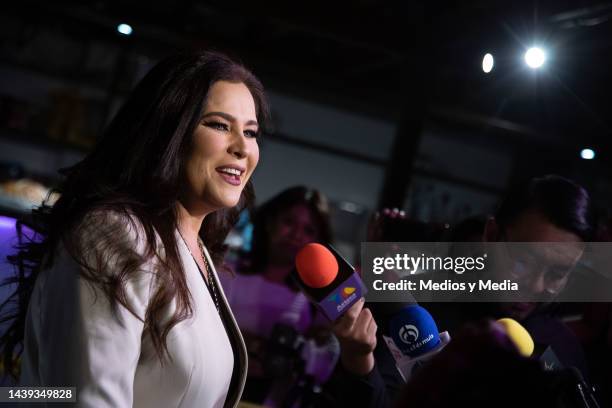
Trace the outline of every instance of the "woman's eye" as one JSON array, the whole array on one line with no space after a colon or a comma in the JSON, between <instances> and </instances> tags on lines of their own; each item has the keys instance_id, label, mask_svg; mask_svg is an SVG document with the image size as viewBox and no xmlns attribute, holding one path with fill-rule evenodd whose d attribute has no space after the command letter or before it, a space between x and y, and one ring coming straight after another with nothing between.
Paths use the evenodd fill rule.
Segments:
<instances>
[{"instance_id":1,"label":"woman's eye","mask_svg":"<svg viewBox=\"0 0 612 408\"><path fill-rule=\"evenodd\" d=\"M254 130L245 130L244 132L245 136L246 136L250 138L257 138L259 136L259 132Z\"/></svg>"},{"instance_id":2,"label":"woman's eye","mask_svg":"<svg viewBox=\"0 0 612 408\"><path fill-rule=\"evenodd\" d=\"M229 128L226 124L218 122L204 122L205 126L218 130L222 130L225 131L229 129Z\"/></svg>"}]
</instances>

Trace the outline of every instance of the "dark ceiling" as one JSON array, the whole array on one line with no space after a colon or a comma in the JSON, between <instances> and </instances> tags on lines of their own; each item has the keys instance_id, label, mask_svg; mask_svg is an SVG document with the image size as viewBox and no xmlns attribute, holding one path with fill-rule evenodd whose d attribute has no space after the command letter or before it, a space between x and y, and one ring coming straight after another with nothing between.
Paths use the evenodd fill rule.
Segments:
<instances>
[{"instance_id":1,"label":"dark ceiling","mask_svg":"<svg viewBox=\"0 0 612 408\"><path fill-rule=\"evenodd\" d=\"M237 55L257 72L269 86L375 116L394 118L415 110L462 119L476 118L528 129L525 134L547 135L562 143L589 142L605 146L611 133L611 105L607 91L612 83L612 5L586 1L495 2L491 1L454 2L358 1L332 1L312 0L307 2L267 1L111 1L101 0L93 2L70 1L38 2L22 1L11 6L13 12L45 24L59 24L76 35L94 35L114 41L123 41L113 30L117 23L127 21L135 28L131 44L157 57L184 47L213 47ZM545 68L536 73L526 68L521 59L526 47L537 42L548 49L549 59ZM491 74L485 76L480 67L483 52L493 52L497 65Z\"/></svg>"}]
</instances>

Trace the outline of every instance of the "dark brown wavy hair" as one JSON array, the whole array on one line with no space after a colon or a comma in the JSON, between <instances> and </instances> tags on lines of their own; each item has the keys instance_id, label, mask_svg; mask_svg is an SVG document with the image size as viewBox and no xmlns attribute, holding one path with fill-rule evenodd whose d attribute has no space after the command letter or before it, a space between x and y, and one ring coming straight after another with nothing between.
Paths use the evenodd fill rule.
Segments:
<instances>
[{"instance_id":1,"label":"dark brown wavy hair","mask_svg":"<svg viewBox=\"0 0 612 408\"><path fill-rule=\"evenodd\" d=\"M174 233L177 226L176 205L184 172L183 165L191 147L193 134L201 119L209 89L217 80L245 84L253 95L260 134L265 129L269 119L269 109L261 83L249 70L222 54L214 52L196 52L177 55L161 60L136 87L107 128L100 142L86 158L77 164L60 172L65 177L56 191L62 195L54 205L44 205L32 212L31 223L41 238L26 242L18 247L18 252L9 259L17 266L17 275L7 283L18 283L18 289L3 306L2 322L11 324L0 340L3 351L2 359L7 372L17 375L27 307L39 270L51 267L58 244L63 244L70 255L82 265L82 277L99 286L114 308L121 304L142 321L162 362L167 355L166 337L173 326L191 316L192 308L185 275L181 265ZM141 225L146 237L146 249L143 256L130 260L110 279L101 275L94 267L87 266L72 233L86 217L99 210L124 214ZM249 180L236 207L216 211L206 217L200 232L215 264L221 267L225 252L224 239L243 209L252 205L255 193ZM137 316L126 298L125 283L136 273L141 265L153 255L162 265L156 273L157 290L153 293L145 317ZM176 298L177 311L167 323L162 323L163 310ZM160 258L156 242L156 234L161 240L164 256Z\"/></svg>"}]
</instances>

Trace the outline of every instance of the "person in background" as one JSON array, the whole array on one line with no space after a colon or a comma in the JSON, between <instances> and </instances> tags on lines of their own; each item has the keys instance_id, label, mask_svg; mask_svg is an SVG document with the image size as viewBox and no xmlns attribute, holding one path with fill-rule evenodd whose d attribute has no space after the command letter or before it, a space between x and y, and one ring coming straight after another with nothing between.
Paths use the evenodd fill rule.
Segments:
<instances>
[{"instance_id":1,"label":"person in background","mask_svg":"<svg viewBox=\"0 0 612 408\"><path fill-rule=\"evenodd\" d=\"M591 239L595 230L594 212L590 198L586 190L569 180L556 176L547 176L533 179L515 189L502 201L495 216L488 221L483 234L484 241L551 242L565 242L578 245ZM377 326L376 314L372 312L361 303L354 306L333 326L341 345L341 363L325 390L326 402L320 406L330 407L341 402L356 404L365 407L390 407L396 399L403 384L398 374L391 354L372 328ZM542 304L484 303L424 304L432 314L440 331L448 330L452 335L468 324L488 319L511 317L521 322L527 329L536 343L550 345L563 365L577 367L584 375L587 371L583 352L573 333ZM402 230L398 226L408 226L399 210L388 210L368 229L383 241L429 241L444 235L424 235L415 240L413 231L406 228L404 235L410 239L398 239L399 235L394 233L389 240L382 231L381 225L395 221L393 231ZM546 276L523 276L531 291L559 291L570 276ZM435 387L435 377L445 374L440 364L428 371L426 383L430 392L443 392L441 387ZM428 230L417 223L419 232ZM476 365L468 370L476 370Z\"/></svg>"},{"instance_id":2,"label":"person in background","mask_svg":"<svg viewBox=\"0 0 612 408\"><path fill-rule=\"evenodd\" d=\"M566 323L576 335L586 353L591 381L598 389L601 400L601 406L612 406L612 372L610 368L612 364L612 302L587 302L583 303L571 303L567 305L570 310L563 311L577 318ZM612 220L604 219L598 226L598 232L594 242L605 242L605 248L609 248L610 243L612 243ZM607 279L606 275L610 276L610 265L605 265L609 268L603 272L601 279ZM609 287L610 281L605 282L598 282L604 288Z\"/></svg>"},{"instance_id":3,"label":"person in background","mask_svg":"<svg viewBox=\"0 0 612 408\"><path fill-rule=\"evenodd\" d=\"M487 220L483 236L485 242L559 243L579 254L585 242L592 240L596 231L595 211L588 192L573 181L556 175L549 175L532 179L511 189L499 206L494 216ZM479 319L511 317L525 326L537 344L550 345L563 365L576 367L587 377L587 366L583 350L571 330L555 315L555 297L562 292L570 278L577 261L576 256L570 261L563 260L565 267L537 269L527 267L502 269L495 272L498 279L508 278L520 282L521 288L534 296L548 301L532 302L479 302L454 304L450 308L438 303L432 312L440 330L455 331L465 324ZM530 265L524 262L520 265Z\"/></svg>"},{"instance_id":4,"label":"person in background","mask_svg":"<svg viewBox=\"0 0 612 408\"><path fill-rule=\"evenodd\" d=\"M270 406L278 406L295 383L301 371L309 370L317 382L324 382L330 374L337 358L337 347L327 324L297 287L291 276L295 266L295 255L305 245L312 242L331 243L332 237L328 206L325 197L317 190L301 186L296 186L283 191L256 209L253 218L253 233L251 250L235 267L237 274L232 278L224 278L223 285L245 339L249 355L249 374L244 399L253 402L264 402ZM290 335L301 339L305 342L301 350L297 345L293 352L285 349L287 359L295 362L284 371L290 371L289 375L273 365L275 360L270 356L284 353L279 345L275 345L278 336L289 334L281 330L289 330ZM314 343L315 339L318 345L329 348L329 353L321 352ZM249 288L247 292L241 291L245 287Z\"/></svg>"}]
</instances>

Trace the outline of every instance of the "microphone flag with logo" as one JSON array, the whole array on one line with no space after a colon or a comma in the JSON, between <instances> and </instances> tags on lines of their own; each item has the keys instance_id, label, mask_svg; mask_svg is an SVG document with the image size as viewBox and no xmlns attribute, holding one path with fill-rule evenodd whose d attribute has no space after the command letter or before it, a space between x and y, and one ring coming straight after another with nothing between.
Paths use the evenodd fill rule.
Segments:
<instances>
[{"instance_id":1,"label":"microphone flag with logo","mask_svg":"<svg viewBox=\"0 0 612 408\"><path fill-rule=\"evenodd\" d=\"M389 333L395 344L400 349L402 353L413 358L426 353L436 348L440 343L440 337L436 323L430 313L422 307L415 304L404 306L389 322Z\"/></svg>"},{"instance_id":2,"label":"microphone flag with logo","mask_svg":"<svg viewBox=\"0 0 612 408\"><path fill-rule=\"evenodd\" d=\"M528 331L518 322L510 318L503 318L497 320L504 328L509 338L513 342L520 354L526 357L532 357L538 360L545 371L558 371L566 369L550 345L535 343Z\"/></svg>"},{"instance_id":3,"label":"microphone flag with logo","mask_svg":"<svg viewBox=\"0 0 612 408\"><path fill-rule=\"evenodd\" d=\"M316 243L311 243L303 247L296 256L296 272L294 278L303 292L323 313L329 320L334 321L338 318L355 303L365 296L366 290L359 276L351 265L330 245L324 245Z\"/></svg>"}]
</instances>

